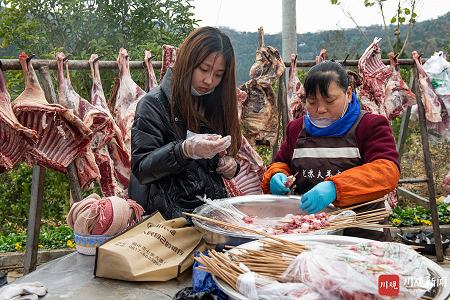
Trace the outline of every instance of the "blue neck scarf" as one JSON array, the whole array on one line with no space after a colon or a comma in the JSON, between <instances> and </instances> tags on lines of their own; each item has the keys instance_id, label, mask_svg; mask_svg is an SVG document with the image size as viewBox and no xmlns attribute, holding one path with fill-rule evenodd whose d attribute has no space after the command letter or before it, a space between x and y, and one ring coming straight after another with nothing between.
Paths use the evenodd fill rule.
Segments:
<instances>
[{"instance_id":1,"label":"blue neck scarf","mask_svg":"<svg viewBox=\"0 0 450 300\"><path fill-rule=\"evenodd\" d=\"M353 125L357 119L360 113L361 107L356 95L352 92L352 99L346 112L344 116L335 122L328 126L324 128L319 128L313 125L308 118L304 117L305 127L306 131L313 137L318 136L341 136L346 134Z\"/></svg>"}]
</instances>

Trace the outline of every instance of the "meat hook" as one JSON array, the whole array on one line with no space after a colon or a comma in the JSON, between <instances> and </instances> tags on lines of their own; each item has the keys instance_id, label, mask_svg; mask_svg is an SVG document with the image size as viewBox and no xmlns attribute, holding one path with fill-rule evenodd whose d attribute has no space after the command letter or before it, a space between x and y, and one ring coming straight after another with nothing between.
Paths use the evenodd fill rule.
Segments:
<instances>
[{"instance_id":1,"label":"meat hook","mask_svg":"<svg viewBox=\"0 0 450 300\"><path fill-rule=\"evenodd\" d=\"M127 55L126 54L125 59L129 58L129 55Z\"/></svg>"},{"instance_id":2,"label":"meat hook","mask_svg":"<svg viewBox=\"0 0 450 300\"><path fill-rule=\"evenodd\" d=\"M142 63L144 70L148 69L147 68L144 60Z\"/></svg>"},{"instance_id":3,"label":"meat hook","mask_svg":"<svg viewBox=\"0 0 450 300\"><path fill-rule=\"evenodd\" d=\"M420 59L421 57L424 53L421 53L419 56Z\"/></svg>"},{"instance_id":4,"label":"meat hook","mask_svg":"<svg viewBox=\"0 0 450 300\"><path fill-rule=\"evenodd\" d=\"M29 62L32 58L36 56L36 54L31 54L27 59L26 61Z\"/></svg>"},{"instance_id":5,"label":"meat hook","mask_svg":"<svg viewBox=\"0 0 450 300\"><path fill-rule=\"evenodd\" d=\"M400 52L397 52L397 54L395 54L394 59L397 59L398 55L399 57Z\"/></svg>"},{"instance_id":6,"label":"meat hook","mask_svg":"<svg viewBox=\"0 0 450 300\"><path fill-rule=\"evenodd\" d=\"M95 61L96 62L104 57L104 55L102 55L98 56L96 59L95 58L93 62L95 65Z\"/></svg>"},{"instance_id":7,"label":"meat hook","mask_svg":"<svg viewBox=\"0 0 450 300\"><path fill-rule=\"evenodd\" d=\"M63 62L65 62L68 58L72 56L73 55L69 53L68 55L64 57Z\"/></svg>"},{"instance_id":8,"label":"meat hook","mask_svg":"<svg viewBox=\"0 0 450 300\"><path fill-rule=\"evenodd\" d=\"M346 62L346 61L348 58L350 54L351 53L347 53L347 54L342 63L342 66L344 66Z\"/></svg>"}]
</instances>

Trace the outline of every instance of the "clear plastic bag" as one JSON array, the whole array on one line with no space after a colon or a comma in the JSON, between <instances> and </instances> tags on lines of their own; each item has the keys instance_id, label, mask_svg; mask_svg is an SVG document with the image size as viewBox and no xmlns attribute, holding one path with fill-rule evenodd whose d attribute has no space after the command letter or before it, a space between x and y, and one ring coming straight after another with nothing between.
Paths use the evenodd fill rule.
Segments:
<instances>
[{"instance_id":1,"label":"clear plastic bag","mask_svg":"<svg viewBox=\"0 0 450 300\"><path fill-rule=\"evenodd\" d=\"M419 284L408 279L415 278L425 278L430 276L426 267L420 255L406 245L397 243L389 243L373 242L344 247L340 247L332 245L316 245L308 252L300 253L281 277L281 281L292 282L302 282L312 287L327 299L340 299L360 295L368 296L372 299L385 299L378 293L378 278L380 274L395 274L399 276L399 291L402 298L420 298L424 291L432 287L432 282L423 281ZM414 285L415 289L407 289L412 284Z\"/></svg>"},{"instance_id":2,"label":"clear plastic bag","mask_svg":"<svg viewBox=\"0 0 450 300\"><path fill-rule=\"evenodd\" d=\"M441 50L435 54L423 64L423 68L427 74L436 93L441 100L444 104L447 110L447 112L450 116L450 63L445 58L445 56Z\"/></svg>"},{"instance_id":3,"label":"clear plastic bag","mask_svg":"<svg viewBox=\"0 0 450 300\"><path fill-rule=\"evenodd\" d=\"M327 299L310 287L302 283L281 283L275 280L249 271L249 272L243 274L237 279L236 285L239 292L248 298L254 300L286 300L291 299L312 300Z\"/></svg>"}]
</instances>

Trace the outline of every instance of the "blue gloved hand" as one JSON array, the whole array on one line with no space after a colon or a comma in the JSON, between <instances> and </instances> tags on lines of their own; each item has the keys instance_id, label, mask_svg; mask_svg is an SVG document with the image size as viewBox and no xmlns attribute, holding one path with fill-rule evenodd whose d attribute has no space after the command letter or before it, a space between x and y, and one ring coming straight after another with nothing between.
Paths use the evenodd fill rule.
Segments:
<instances>
[{"instance_id":1,"label":"blue gloved hand","mask_svg":"<svg viewBox=\"0 0 450 300\"><path fill-rule=\"evenodd\" d=\"M336 188L333 182L330 180L328 181L324 181L319 183L301 197L301 202L303 203L298 206L304 211L307 211L309 215L318 212L331 203L336 199L337 195Z\"/></svg>"},{"instance_id":2,"label":"blue gloved hand","mask_svg":"<svg viewBox=\"0 0 450 300\"><path fill-rule=\"evenodd\" d=\"M284 195L285 193L289 191L289 190L290 189L285 187L285 183L287 180L287 176L283 173L280 172L273 175L270 181L270 189L272 194L280 195Z\"/></svg>"}]
</instances>

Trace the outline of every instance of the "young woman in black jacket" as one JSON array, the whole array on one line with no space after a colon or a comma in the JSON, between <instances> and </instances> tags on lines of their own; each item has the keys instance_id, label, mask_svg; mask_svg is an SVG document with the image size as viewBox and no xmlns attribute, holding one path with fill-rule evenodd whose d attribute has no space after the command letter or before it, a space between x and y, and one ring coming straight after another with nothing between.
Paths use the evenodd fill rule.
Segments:
<instances>
[{"instance_id":1,"label":"young woman in black jacket","mask_svg":"<svg viewBox=\"0 0 450 300\"><path fill-rule=\"evenodd\" d=\"M229 197L222 178L232 178L240 171L236 156L241 144L241 136L238 116L234 51L228 37L216 28L210 27L202 27L192 32L185 40L179 50L174 66L168 70L159 86L153 89L138 102L131 138L132 157L131 161L132 171L129 188L129 196L143 207L148 215L158 210L167 220L182 216L182 212L191 212L203 203L197 196L215 199Z\"/></svg>"}]
</instances>

